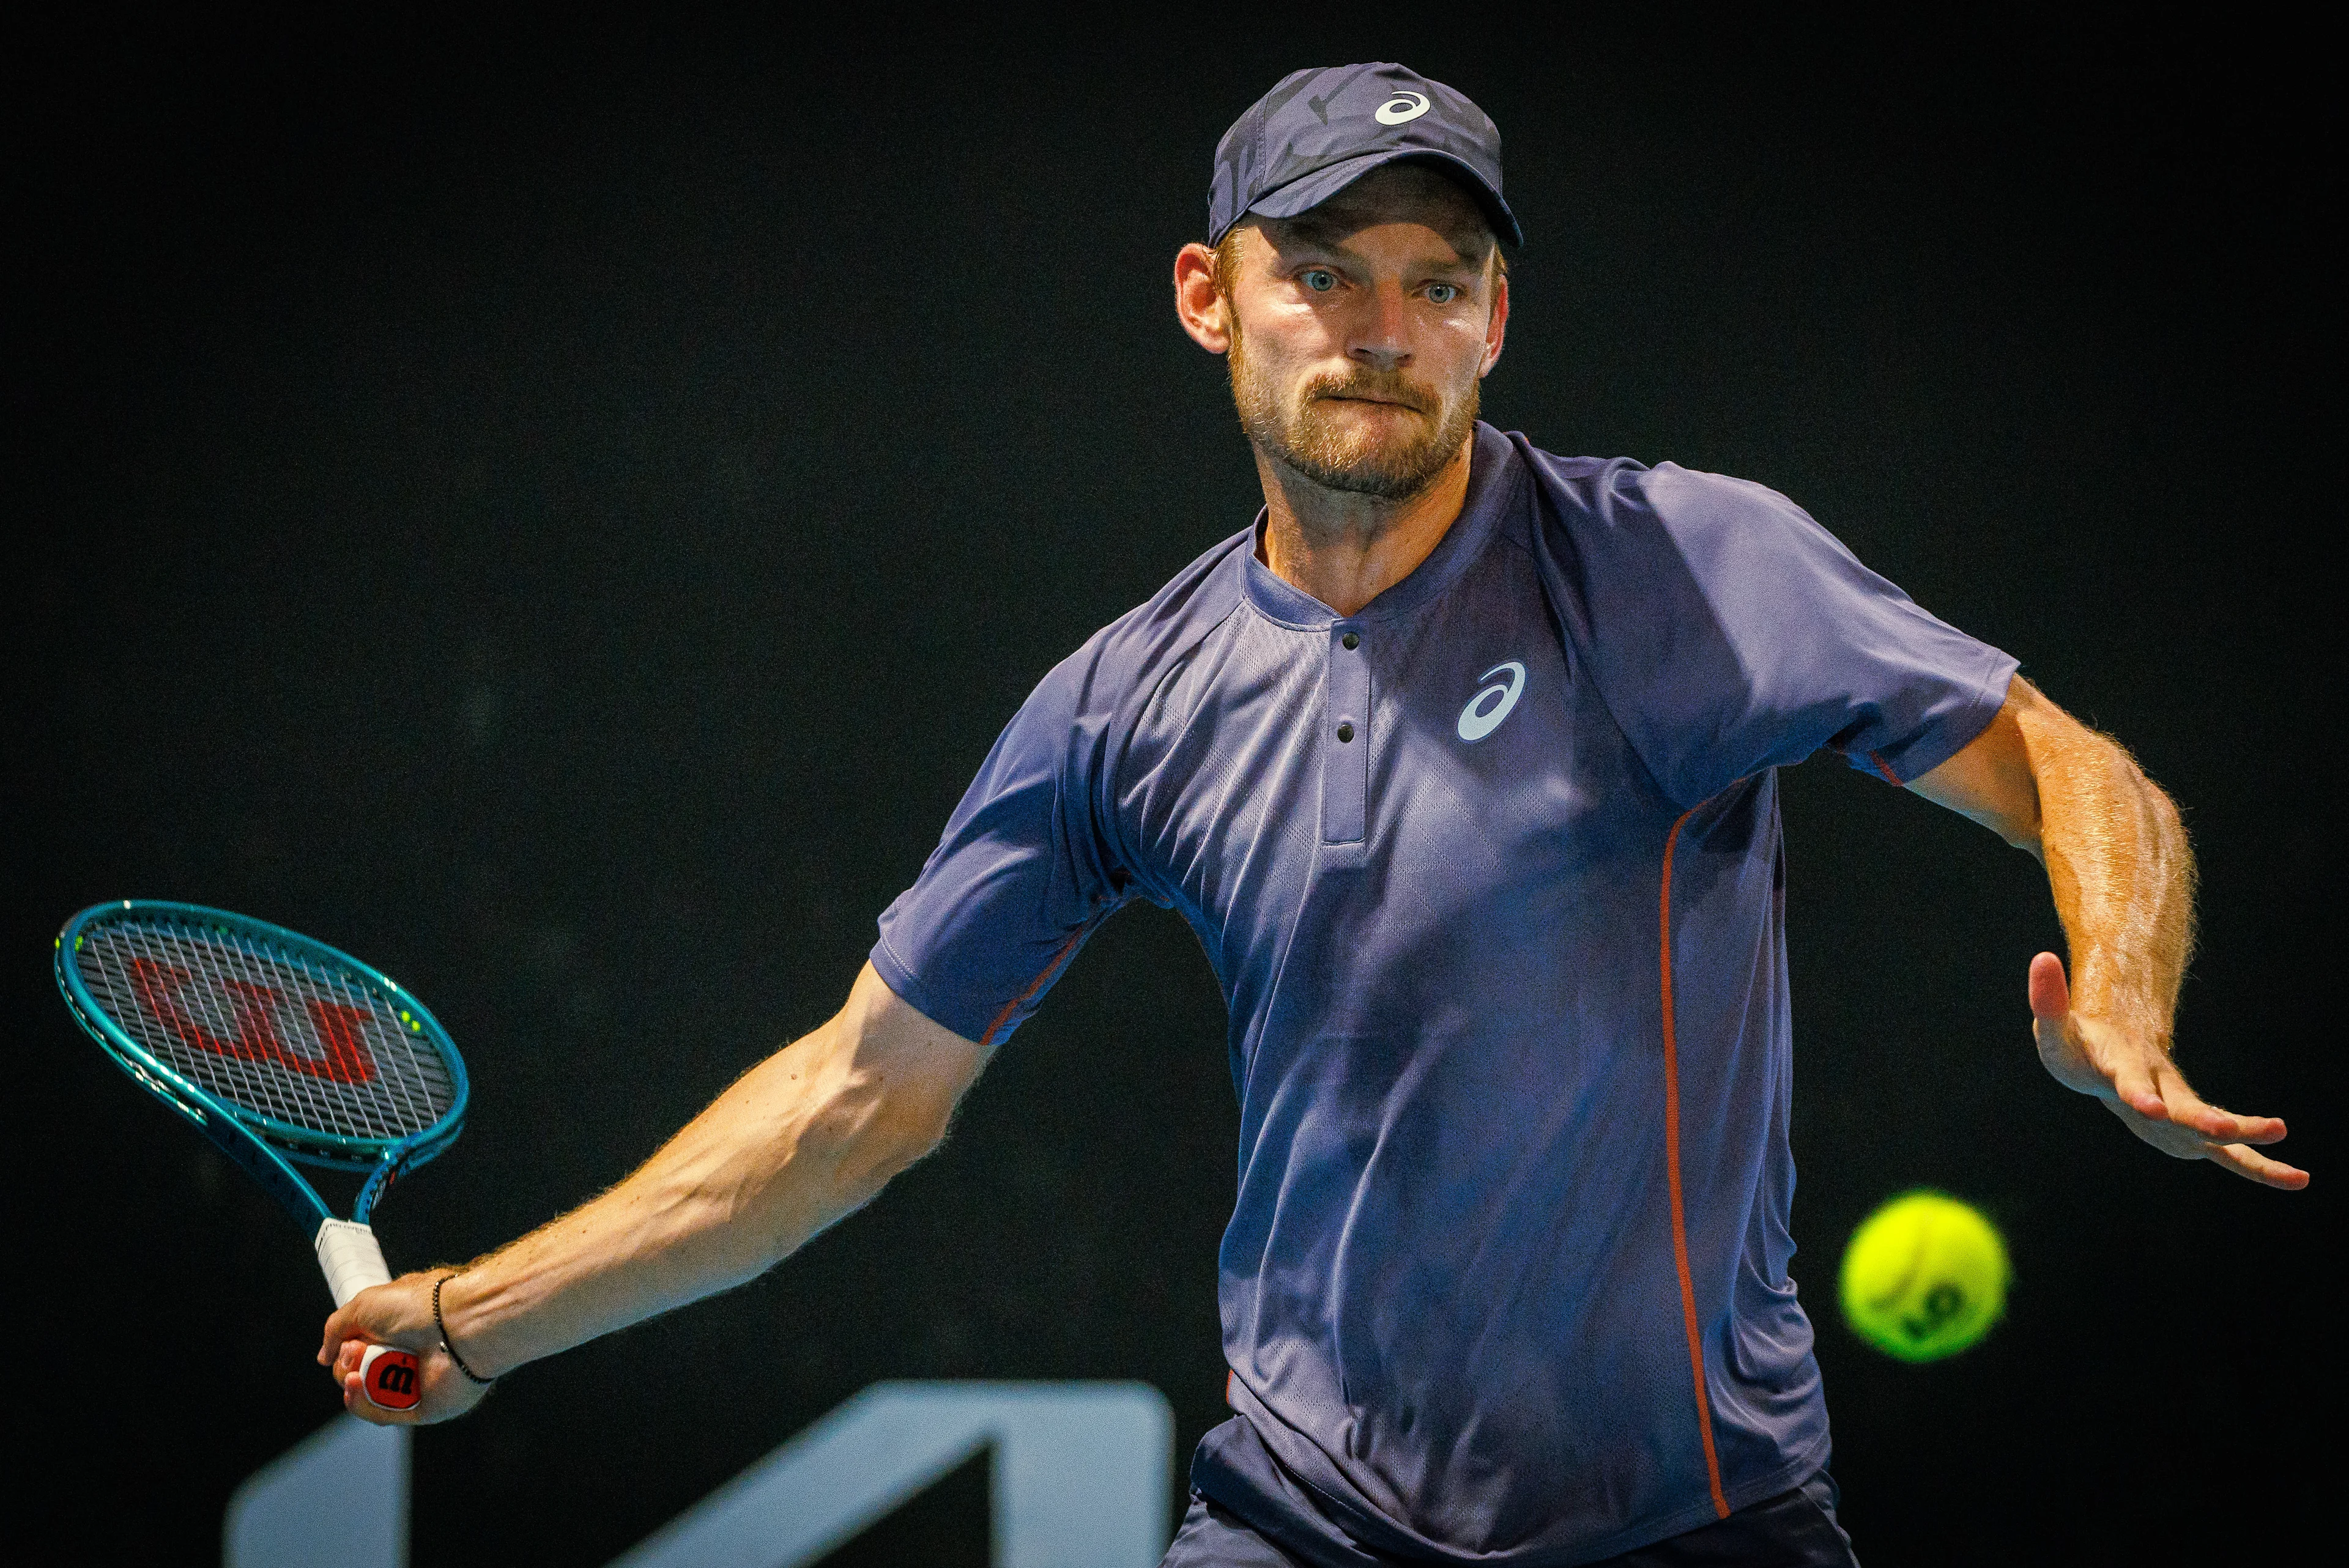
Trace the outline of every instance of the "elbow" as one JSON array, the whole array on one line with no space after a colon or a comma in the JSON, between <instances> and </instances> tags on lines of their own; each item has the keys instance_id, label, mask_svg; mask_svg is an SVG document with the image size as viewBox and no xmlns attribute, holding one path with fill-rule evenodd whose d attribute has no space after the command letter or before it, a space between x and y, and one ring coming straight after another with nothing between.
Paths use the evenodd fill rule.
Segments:
<instances>
[{"instance_id":1,"label":"elbow","mask_svg":"<svg viewBox=\"0 0 2349 1568\"><path fill-rule=\"evenodd\" d=\"M812 1130L826 1148L839 1196L856 1206L869 1201L890 1181L938 1149L945 1142L954 1107L952 1099L904 1091L885 1082L872 1082L863 1091L837 1099Z\"/></svg>"},{"instance_id":2,"label":"elbow","mask_svg":"<svg viewBox=\"0 0 2349 1568\"><path fill-rule=\"evenodd\" d=\"M2044 865L2045 861L2044 827L2034 786L2032 791L2030 810L2026 817L2019 814L1992 824L2001 838L2012 847L2030 855Z\"/></svg>"},{"instance_id":3,"label":"elbow","mask_svg":"<svg viewBox=\"0 0 2349 1568\"><path fill-rule=\"evenodd\" d=\"M946 1142L953 1108L949 1106L910 1108L893 1120L885 1133L874 1140L869 1157L875 1178L872 1185L875 1189L936 1151Z\"/></svg>"},{"instance_id":4,"label":"elbow","mask_svg":"<svg viewBox=\"0 0 2349 1568\"><path fill-rule=\"evenodd\" d=\"M1957 808L1962 815L1992 831L2005 843L2044 862L2044 828L2035 789L2030 793L2029 810Z\"/></svg>"},{"instance_id":5,"label":"elbow","mask_svg":"<svg viewBox=\"0 0 2349 1568\"><path fill-rule=\"evenodd\" d=\"M823 1172L814 1185L828 1190L826 1205L835 1216L869 1202L888 1181L942 1146L961 1098L975 1079L985 1057L979 1047L946 1033L897 1003L868 969L858 986L868 1006L852 1006L828 1027L807 1039L800 1068L808 1074L807 1088L795 1096L800 1108L791 1161Z\"/></svg>"}]
</instances>

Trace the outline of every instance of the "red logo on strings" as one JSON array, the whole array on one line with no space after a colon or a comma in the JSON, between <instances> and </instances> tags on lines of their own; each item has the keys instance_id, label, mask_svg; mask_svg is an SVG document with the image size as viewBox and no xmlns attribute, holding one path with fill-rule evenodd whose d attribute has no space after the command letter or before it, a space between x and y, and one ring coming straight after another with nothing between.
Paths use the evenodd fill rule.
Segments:
<instances>
[{"instance_id":1,"label":"red logo on strings","mask_svg":"<svg viewBox=\"0 0 2349 1568\"><path fill-rule=\"evenodd\" d=\"M180 1042L212 1054L241 1060L271 1062L306 1076L346 1085L373 1081L378 1070L361 1028L371 1015L365 1009L311 996L302 1003L326 1054L320 1057L289 1047L279 1031L278 1016L290 998L272 987L219 976L210 983L227 1001L230 1019L213 1018L214 1026L226 1021L231 1032L226 1039L190 1011L184 993L194 978L184 970L148 958L136 956L129 965L133 987L146 1011Z\"/></svg>"}]
</instances>

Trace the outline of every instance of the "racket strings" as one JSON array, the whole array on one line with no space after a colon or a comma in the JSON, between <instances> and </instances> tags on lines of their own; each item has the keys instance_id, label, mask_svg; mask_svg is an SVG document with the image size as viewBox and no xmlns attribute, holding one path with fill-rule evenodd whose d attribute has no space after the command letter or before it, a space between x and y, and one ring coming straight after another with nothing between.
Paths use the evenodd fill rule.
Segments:
<instances>
[{"instance_id":1,"label":"racket strings","mask_svg":"<svg viewBox=\"0 0 2349 1568\"><path fill-rule=\"evenodd\" d=\"M279 949L265 951L242 933L175 928L170 932L175 949L201 964L207 955L219 959L225 986L234 992L242 1049L226 1054L256 1070L245 1074L264 1088L288 1089L300 1113L275 1118L299 1125L362 1137L399 1136L429 1125L448 1107L447 1076L435 1052L419 1053L394 1010L369 988L353 985L347 975ZM388 1041L398 1053L388 1074L378 1071L378 1062ZM372 1096L336 1093L341 1087L371 1086L388 1093ZM435 1098L426 1085L427 1060L444 1090ZM183 1038L182 1042L218 1057L213 1041ZM295 1025L293 1050L285 1051L281 1031L287 1023ZM283 1006L287 1000L302 1004L296 1011Z\"/></svg>"},{"instance_id":2,"label":"racket strings","mask_svg":"<svg viewBox=\"0 0 2349 1568\"><path fill-rule=\"evenodd\" d=\"M357 975L242 932L151 918L93 923L84 933L75 962L94 999L140 1044L201 1087L243 1109L316 1134L392 1140L435 1124L455 1101L454 1081L437 1047L401 1018L398 1006Z\"/></svg>"}]
</instances>

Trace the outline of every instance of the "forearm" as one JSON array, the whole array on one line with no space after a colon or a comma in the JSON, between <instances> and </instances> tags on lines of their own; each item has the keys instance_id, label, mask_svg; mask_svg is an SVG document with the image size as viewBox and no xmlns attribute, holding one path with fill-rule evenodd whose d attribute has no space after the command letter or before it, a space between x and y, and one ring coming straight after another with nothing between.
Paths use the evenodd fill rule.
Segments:
<instances>
[{"instance_id":1,"label":"forearm","mask_svg":"<svg viewBox=\"0 0 2349 1568\"><path fill-rule=\"evenodd\" d=\"M2073 1005L2082 1013L2147 1032L2166 1048L2193 935L2194 864L2178 809L2117 744L2087 729L2041 699L2018 716L2038 790L2038 843L2070 949Z\"/></svg>"},{"instance_id":2,"label":"forearm","mask_svg":"<svg viewBox=\"0 0 2349 1568\"><path fill-rule=\"evenodd\" d=\"M936 1144L968 1074L952 1070L943 1076L873 1022L874 978L868 970L842 1014L746 1074L626 1180L605 1193L484 1259L443 1286L442 1307L450 1339L476 1371L492 1376L750 1279L866 1202L895 1174Z\"/></svg>"}]
</instances>

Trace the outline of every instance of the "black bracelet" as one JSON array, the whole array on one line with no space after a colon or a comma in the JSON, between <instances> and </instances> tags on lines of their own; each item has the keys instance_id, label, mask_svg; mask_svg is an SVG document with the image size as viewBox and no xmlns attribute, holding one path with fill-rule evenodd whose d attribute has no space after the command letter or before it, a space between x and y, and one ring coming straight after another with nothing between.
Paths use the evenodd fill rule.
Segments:
<instances>
[{"instance_id":1,"label":"black bracelet","mask_svg":"<svg viewBox=\"0 0 2349 1568\"><path fill-rule=\"evenodd\" d=\"M453 1272L436 1279L432 1295L433 1315L441 1349L466 1377L475 1385L487 1386L493 1384L496 1379L481 1377L473 1371L457 1353L450 1343L442 1315L440 1296L442 1287L449 1279L456 1276Z\"/></svg>"}]
</instances>

